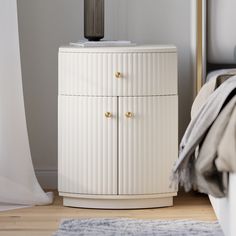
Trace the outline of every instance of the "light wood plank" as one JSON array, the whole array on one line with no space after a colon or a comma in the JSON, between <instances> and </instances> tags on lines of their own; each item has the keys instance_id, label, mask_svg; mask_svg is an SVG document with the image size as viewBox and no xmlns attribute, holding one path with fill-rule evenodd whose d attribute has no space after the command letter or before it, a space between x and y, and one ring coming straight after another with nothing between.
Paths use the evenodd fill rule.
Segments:
<instances>
[{"instance_id":1,"label":"light wood plank","mask_svg":"<svg viewBox=\"0 0 236 236\"><path fill-rule=\"evenodd\" d=\"M89 218L93 217L97 218L118 217L144 219L187 219L213 221L217 219L216 218L207 196L199 194L193 193L188 194L180 193L179 196L174 199L174 207L170 207L144 210L100 210L88 209L68 208L62 206L62 198L57 195L53 204L49 206L38 206L29 208L14 210L0 213L0 236L22 236L20 235L29 236L40 236L51 235L58 227L61 220L65 218Z\"/></svg>"}]
</instances>

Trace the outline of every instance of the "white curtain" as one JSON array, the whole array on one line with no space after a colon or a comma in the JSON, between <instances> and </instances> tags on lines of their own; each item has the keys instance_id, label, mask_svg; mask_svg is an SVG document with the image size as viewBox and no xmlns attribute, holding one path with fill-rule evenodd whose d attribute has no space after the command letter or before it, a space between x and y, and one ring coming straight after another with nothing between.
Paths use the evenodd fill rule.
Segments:
<instances>
[{"instance_id":1,"label":"white curtain","mask_svg":"<svg viewBox=\"0 0 236 236\"><path fill-rule=\"evenodd\" d=\"M16 0L0 0L0 210L3 210L31 205L37 205L50 204L52 201L52 194L47 194L43 192L36 178L32 163L27 131L24 104L22 84L20 59L19 40L18 29L17 8L17 4Z\"/></svg>"}]
</instances>

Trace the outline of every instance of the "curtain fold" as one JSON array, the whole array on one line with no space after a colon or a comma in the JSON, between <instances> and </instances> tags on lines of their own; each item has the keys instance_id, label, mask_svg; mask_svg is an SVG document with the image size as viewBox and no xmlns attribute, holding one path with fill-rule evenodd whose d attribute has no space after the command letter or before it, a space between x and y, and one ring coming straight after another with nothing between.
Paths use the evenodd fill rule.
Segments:
<instances>
[{"instance_id":1,"label":"curtain fold","mask_svg":"<svg viewBox=\"0 0 236 236\"><path fill-rule=\"evenodd\" d=\"M19 42L17 11L17 4L16 0L1 0L0 3L0 210L13 209L13 204L24 205L37 205L50 204L53 198L51 193L47 194L41 189L35 175L31 158L26 122L22 83ZM7 206L9 203L9 208Z\"/></svg>"}]
</instances>

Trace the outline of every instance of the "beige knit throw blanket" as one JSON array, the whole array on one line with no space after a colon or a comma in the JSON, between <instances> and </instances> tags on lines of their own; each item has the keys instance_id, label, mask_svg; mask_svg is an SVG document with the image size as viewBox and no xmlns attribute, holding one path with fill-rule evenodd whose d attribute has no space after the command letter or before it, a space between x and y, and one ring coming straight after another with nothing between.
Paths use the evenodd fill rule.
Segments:
<instances>
[{"instance_id":1,"label":"beige knit throw blanket","mask_svg":"<svg viewBox=\"0 0 236 236\"><path fill-rule=\"evenodd\" d=\"M182 187L183 185L186 191L193 189L209 194L215 197L224 197L227 193L227 172L236 172L236 95L236 76L229 76L219 84L218 83L217 78L211 80L203 86L193 105L191 114L192 118L190 123L183 137L180 145L179 158L174 167L173 176L174 182L179 182Z\"/></svg>"}]
</instances>

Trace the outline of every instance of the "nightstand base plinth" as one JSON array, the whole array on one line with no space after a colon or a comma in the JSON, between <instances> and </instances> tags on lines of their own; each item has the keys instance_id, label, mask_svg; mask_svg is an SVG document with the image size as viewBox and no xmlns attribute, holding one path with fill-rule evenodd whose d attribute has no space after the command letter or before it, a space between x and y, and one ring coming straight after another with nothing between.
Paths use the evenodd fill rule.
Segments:
<instances>
[{"instance_id":1,"label":"nightstand base plinth","mask_svg":"<svg viewBox=\"0 0 236 236\"><path fill-rule=\"evenodd\" d=\"M176 193L167 194L143 195L115 195L116 196L108 195L110 196L102 195L84 195L76 194L60 193L61 196L63 196L63 205L70 207L86 208L101 209L140 209L151 208L166 207L173 206L173 196L176 196Z\"/></svg>"}]
</instances>

